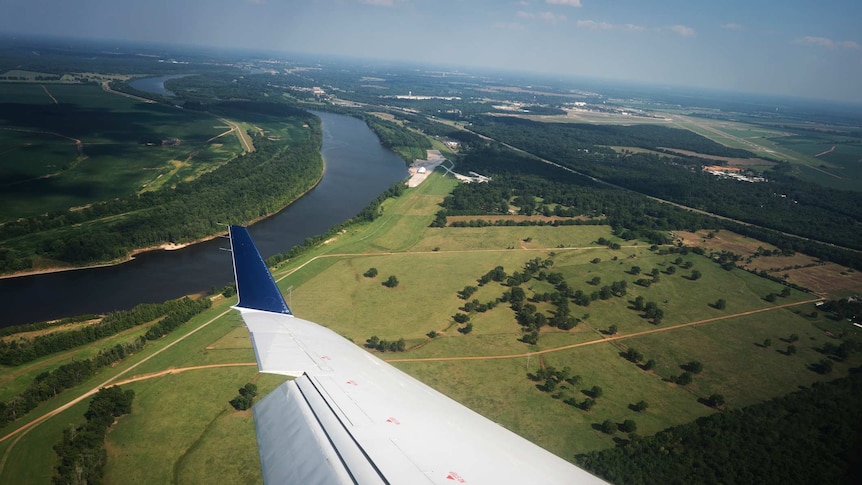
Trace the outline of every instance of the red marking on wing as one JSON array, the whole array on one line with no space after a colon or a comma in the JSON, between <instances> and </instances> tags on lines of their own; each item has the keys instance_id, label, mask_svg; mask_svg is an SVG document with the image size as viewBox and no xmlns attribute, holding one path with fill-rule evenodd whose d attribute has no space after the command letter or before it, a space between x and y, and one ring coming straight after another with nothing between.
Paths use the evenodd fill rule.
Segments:
<instances>
[{"instance_id":1,"label":"red marking on wing","mask_svg":"<svg viewBox=\"0 0 862 485\"><path fill-rule=\"evenodd\" d=\"M387 419L386 422L391 423L398 425L400 425L400 421L397 418L391 417Z\"/></svg>"},{"instance_id":2,"label":"red marking on wing","mask_svg":"<svg viewBox=\"0 0 862 485\"><path fill-rule=\"evenodd\" d=\"M449 472L448 476L446 478L449 480L457 481L459 483L466 483L466 480L465 480L459 475L455 472Z\"/></svg>"}]
</instances>

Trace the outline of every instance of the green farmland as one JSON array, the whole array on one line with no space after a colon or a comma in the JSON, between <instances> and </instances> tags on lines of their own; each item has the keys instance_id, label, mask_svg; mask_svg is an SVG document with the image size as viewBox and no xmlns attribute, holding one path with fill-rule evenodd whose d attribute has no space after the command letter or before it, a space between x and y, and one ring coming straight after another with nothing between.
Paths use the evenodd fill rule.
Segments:
<instances>
[{"instance_id":1,"label":"green farmland","mask_svg":"<svg viewBox=\"0 0 862 485\"><path fill-rule=\"evenodd\" d=\"M290 300L296 316L324 324L360 345L373 335L390 340L405 338L407 351L378 356L493 420L569 460L577 453L613 447L623 433L605 434L598 429L601 422L634 420L643 436L717 412L699 401L716 392L724 395L728 410L779 396L819 380L840 377L860 361L858 354L836 365L828 377L808 369L823 356L815 349L835 339L837 323L823 316L809 317L815 296L794 290L770 303L768 295L781 293L785 286L737 269L726 271L703 255L663 253L639 241L620 242L607 226L429 228L439 201L456 183L436 172L418 187L384 203L384 214L372 223L351 226L327 242L279 266L273 273L283 291L293 285ZM0 431L0 438L25 423L115 376L118 383L137 376L138 380L123 385L137 392L132 413L119 419L108 434L106 482L260 482L253 422L249 412L235 412L227 402L239 386L254 379L265 394L283 380L273 376L257 376L253 365L224 366L254 363L250 340L237 314L227 307L236 300L215 299L213 307L115 367L41 405L29 415ZM535 258L554 261L547 271L559 272L572 289L589 293L617 281L627 281L627 294L570 307L581 322L568 332L544 326L534 346L521 341L523 333L508 303L502 302L489 311L471 313L472 333L461 333L452 318L465 303L456 293L499 265L510 275ZM52 448L66 426L80 421L86 405L81 403L25 432L0 441L0 482L49 483L54 463ZM4 385L20 389L34 374L54 368L80 354L71 351L18 368L3 368ZM581 377L579 383L561 385L553 397L527 375L551 366ZM657 325L632 307L637 296L664 309L664 319ZM491 281L470 296L483 302L499 298L510 287ZM687 386L672 382L693 359L704 367ZM650 371L621 357L631 346L656 363ZM564 402L565 398L583 402L594 385L604 390L588 412ZM521 285L527 296L553 290L551 283L533 279ZM619 251L596 245L599 236L623 244ZM795 333L798 352L786 356L786 340ZM646 286L635 282L648 276L656 268L659 279ZM391 274L400 282L392 289L380 284ZM551 315L553 306L538 301L537 310ZM639 400L650 405L640 413L632 409ZM379 271L374 279L362 275L372 266ZM715 308L717 299L727 300L724 309ZM618 330L612 335L606 330L613 324Z\"/></svg>"},{"instance_id":2,"label":"green farmland","mask_svg":"<svg viewBox=\"0 0 862 485\"><path fill-rule=\"evenodd\" d=\"M218 136L231 129L225 123L209 115L152 103L146 103L105 92L99 86L56 84L39 85L5 83L0 91L0 222L7 220L88 205L93 202L129 195L190 179L213 169L243 152L236 135Z\"/></svg>"}]
</instances>

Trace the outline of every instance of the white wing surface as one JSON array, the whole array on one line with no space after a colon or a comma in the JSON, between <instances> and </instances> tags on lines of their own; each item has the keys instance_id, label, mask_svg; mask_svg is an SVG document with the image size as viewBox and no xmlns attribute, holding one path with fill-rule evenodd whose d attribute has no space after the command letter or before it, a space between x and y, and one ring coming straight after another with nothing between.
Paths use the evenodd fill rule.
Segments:
<instances>
[{"instance_id":1,"label":"white wing surface","mask_svg":"<svg viewBox=\"0 0 862 485\"><path fill-rule=\"evenodd\" d=\"M325 327L292 316L245 228L231 225L230 232L239 299L237 307L250 331L260 371L295 376L253 406L264 479L269 484L359 483L422 484L568 484L606 483L456 402L379 359Z\"/></svg>"}]
</instances>

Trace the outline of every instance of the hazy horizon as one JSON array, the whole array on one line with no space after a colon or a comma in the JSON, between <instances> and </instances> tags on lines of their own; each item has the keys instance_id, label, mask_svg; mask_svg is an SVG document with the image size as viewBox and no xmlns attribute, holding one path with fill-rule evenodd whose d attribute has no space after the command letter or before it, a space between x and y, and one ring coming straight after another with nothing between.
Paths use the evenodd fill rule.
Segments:
<instances>
[{"instance_id":1,"label":"hazy horizon","mask_svg":"<svg viewBox=\"0 0 862 485\"><path fill-rule=\"evenodd\" d=\"M160 4L127 1L87 0L66 3L56 0L11 0L0 20L0 32L13 35L41 35L112 41L148 42L274 52L297 55L336 57L530 73L538 76L620 81L646 85L693 88L862 103L858 79L862 78L862 41L856 24L862 16L862 4L834 0L815 5L797 0L788 0L776 8L774 2L733 0L696 6L682 0L656 2L580 0L491 1L487 0L316 0L301 2L270 0L181 0Z\"/></svg>"}]
</instances>

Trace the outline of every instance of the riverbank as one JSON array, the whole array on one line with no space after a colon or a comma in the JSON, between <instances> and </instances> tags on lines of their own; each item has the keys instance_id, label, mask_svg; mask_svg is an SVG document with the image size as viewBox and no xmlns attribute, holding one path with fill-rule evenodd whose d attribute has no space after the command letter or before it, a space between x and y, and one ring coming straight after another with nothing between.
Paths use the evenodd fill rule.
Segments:
<instances>
[{"instance_id":1,"label":"riverbank","mask_svg":"<svg viewBox=\"0 0 862 485\"><path fill-rule=\"evenodd\" d=\"M133 249L125 257L105 262L80 266L63 266L51 267L5 274L0 274L0 280L73 271L109 267L119 265L133 261L136 256L146 253L158 251L176 251L191 246L209 241L227 234L227 229L226 231L213 234L185 243L176 243L170 242L148 247ZM326 163L324 158L323 163L323 169L320 176L315 183L296 198L280 209L249 221L245 226L249 226L276 215L301 199L320 184L326 171Z\"/></svg>"}]
</instances>

